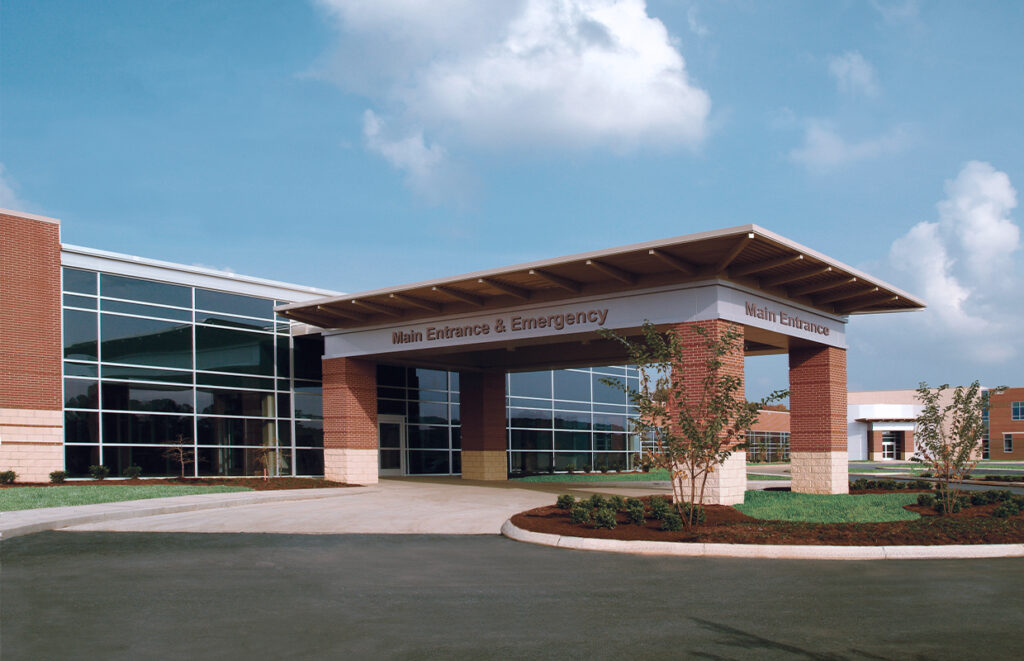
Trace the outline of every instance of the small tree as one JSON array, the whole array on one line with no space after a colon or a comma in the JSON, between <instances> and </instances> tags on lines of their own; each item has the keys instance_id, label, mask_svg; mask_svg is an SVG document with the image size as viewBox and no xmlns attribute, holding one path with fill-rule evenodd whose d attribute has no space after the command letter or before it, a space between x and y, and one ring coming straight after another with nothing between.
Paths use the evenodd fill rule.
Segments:
<instances>
[{"instance_id":1,"label":"small tree","mask_svg":"<svg viewBox=\"0 0 1024 661\"><path fill-rule=\"evenodd\" d=\"M987 397L983 395L978 380L966 387L958 386L953 390L952 399L947 401L943 395L949 388L948 383L935 388L929 388L925 382L920 382L917 392L917 398L924 408L916 418L915 451L911 460L926 464L938 480L939 494L943 514L949 513L960 494L963 479L976 467L984 432L984 413L988 406ZM998 393L1005 388L1001 387L992 390Z\"/></svg>"},{"instance_id":2,"label":"small tree","mask_svg":"<svg viewBox=\"0 0 1024 661\"><path fill-rule=\"evenodd\" d=\"M661 334L649 321L644 322L641 342L634 341L607 330L600 331L603 337L616 340L626 347L630 362L639 368L640 387L635 390L616 380L605 380L607 384L624 390L639 414L633 422L634 431L653 440L645 452L652 464L670 471L673 499L680 517L687 526L691 528L698 516L699 507L689 507L686 503L703 503L708 477L738 449L742 448L745 434L757 420L759 408L786 396L788 391L778 390L759 402L748 402L745 397L742 378L724 371L724 358L741 348L742 333L733 326L716 336L699 326L692 326L706 352L703 377L697 393L688 389L684 379L685 347L680 332L672 330Z\"/></svg>"},{"instance_id":3,"label":"small tree","mask_svg":"<svg viewBox=\"0 0 1024 661\"><path fill-rule=\"evenodd\" d=\"M163 457L180 465L180 475L183 480L185 477L185 469L186 465L194 463L195 451L191 444L190 440L179 434L176 439L176 444L165 449L162 454Z\"/></svg>"}]
</instances>

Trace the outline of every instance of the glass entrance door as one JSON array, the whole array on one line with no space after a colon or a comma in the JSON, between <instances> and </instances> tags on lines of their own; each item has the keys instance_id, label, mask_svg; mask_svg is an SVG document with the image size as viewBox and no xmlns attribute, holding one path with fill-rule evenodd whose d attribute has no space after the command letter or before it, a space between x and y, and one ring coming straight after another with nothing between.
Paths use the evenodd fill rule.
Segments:
<instances>
[{"instance_id":1,"label":"glass entrance door","mask_svg":"<svg viewBox=\"0 0 1024 661\"><path fill-rule=\"evenodd\" d=\"M405 475L405 451L406 447L405 422L404 416L379 415L378 420L379 469L379 475Z\"/></svg>"},{"instance_id":2,"label":"glass entrance door","mask_svg":"<svg viewBox=\"0 0 1024 661\"><path fill-rule=\"evenodd\" d=\"M897 459L896 450L896 432L888 431L882 432L882 455L883 459Z\"/></svg>"}]
</instances>

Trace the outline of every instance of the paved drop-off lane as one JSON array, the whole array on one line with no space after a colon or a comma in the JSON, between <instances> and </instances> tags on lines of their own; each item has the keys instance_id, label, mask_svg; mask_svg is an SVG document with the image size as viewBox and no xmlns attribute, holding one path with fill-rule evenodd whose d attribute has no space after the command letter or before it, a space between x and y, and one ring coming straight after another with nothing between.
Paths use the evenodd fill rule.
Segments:
<instances>
[{"instance_id":1,"label":"paved drop-off lane","mask_svg":"<svg viewBox=\"0 0 1024 661\"><path fill-rule=\"evenodd\" d=\"M46 532L5 541L2 545L2 656L5 661L25 659L242 659L500 658L943 659L1020 659L1024 650L1024 562L1020 560L833 562L647 557L579 552L520 544L497 536L195 534Z\"/></svg>"}]
</instances>

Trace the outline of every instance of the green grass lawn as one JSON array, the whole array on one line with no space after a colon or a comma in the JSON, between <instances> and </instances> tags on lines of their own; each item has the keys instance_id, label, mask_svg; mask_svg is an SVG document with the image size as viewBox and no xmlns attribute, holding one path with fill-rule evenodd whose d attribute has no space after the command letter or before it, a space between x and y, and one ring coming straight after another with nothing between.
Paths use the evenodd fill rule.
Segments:
<instances>
[{"instance_id":1,"label":"green grass lawn","mask_svg":"<svg viewBox=\"0 0 1024 661\"><path fill-rule=\"evenodd\" d=\"M554 482L558 483L569 482L593 482L666 481L670 479L669 472L665 469L653 469L647 473L626 473L566 474L562 473L558 474L536 475L512 479L523 482L543 483ZM789 476L759 475L748 475L748 480L764 481L769 480L790 480Z\"/></svg>"},{"instance_id":2,"label":"green grass lawn","mask_svg":"<svg viewBox=\"0 0 1024 661\"><path fill-rule=\"evenodd\" d=\"M20 487L0 489L0 511L8 511L92 504L188 495L245 491L250 489L240 486L199 486L183 485L119 486L71 486L49 487Z\"/></svg>"},{"instance_id":3,"label":"green grass lawn","mask_svg":"<svg viewBox=\"0 0 1024 661\"><path fill-rule=\"evenodd\" d=\"M814 522L823 523L856 522L881 522L920 519L918 514L904 510L902 506L916 502L918 493L906 493L849 495L842 494L834 495L807 494L783 492L746 491L744 504L734 506L740 511L754 518L769 520Z\"/></svg>"},{"instance_id":4,"label":"green grass lawn","mask_svg":"<svg viewBox=\"0 0 1024 661\"><path fill-rule=\"evenodd\" d=\"M747 478L748 481L785 481L793 479L788 475L770 475L752 474L748 473Z\"/></svg>"}]
</instances>

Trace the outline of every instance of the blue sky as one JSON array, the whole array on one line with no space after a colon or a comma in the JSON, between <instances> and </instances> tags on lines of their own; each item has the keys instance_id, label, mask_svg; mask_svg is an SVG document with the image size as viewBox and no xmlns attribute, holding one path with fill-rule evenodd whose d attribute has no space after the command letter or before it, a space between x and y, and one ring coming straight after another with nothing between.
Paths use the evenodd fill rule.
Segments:
<instances>
[{"instance_id":1,"label":"blue sky","mask_svg":"<svg viewBox=\"0 0 1024 661\"><path fill-rule=\"evenodd\" d=\"M849 369L851 389L907 388L926 381L1024 384L1024 287L1017 189L1024 180L1020 111L1024 104L1024 6L1017 2L812 2L581 0L322 0L314 2L72 2L4 0L0 22L0 206L60 217L65 242L335 289L353 291L599 248L753 222L892 282L930 302L928 312L851 321ZM784 358L747 361L752 395L785 383Z\"/></svg>"}]
</instances>

